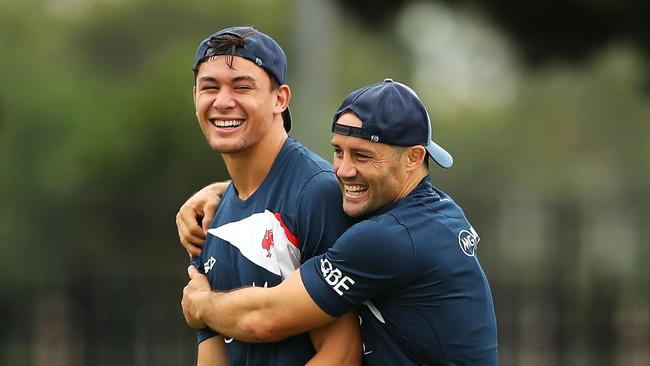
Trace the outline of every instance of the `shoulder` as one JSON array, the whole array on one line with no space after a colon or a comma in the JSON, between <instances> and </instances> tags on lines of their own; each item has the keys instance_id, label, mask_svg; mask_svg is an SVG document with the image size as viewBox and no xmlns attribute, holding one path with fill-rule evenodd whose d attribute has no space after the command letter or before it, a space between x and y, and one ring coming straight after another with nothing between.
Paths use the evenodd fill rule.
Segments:
<instances>
[{"instance_id":1,"label":"shoulder","mask_svg":"<svg viewBox=\"0 0 650 366\"><path fill-rule=\"evenodd\" d=\"M392 242L406 243L410 242L408 228L400 223L394 216L389 213L364 220L354 225L349 229L350 233L351 239L358 240L362 240L364 238L372 240L379 239L387 240L389 237Z\"/></svg>"},{"instance_id":2,"label":"shoulder","mask_svg":"<svg viewBox=\"0 0 650 366\"><path fill-rule=\"evenodd\" d=\"M300 199L317 200L321 200L328 197L333 194L340 196L340 191L338 186L338 182L332 168L331 164L294 139L290 137L287 143L289 149L285 163L284 169L291 172L290 174L303 183L297 191Z\"/></svg>"},{"instance_id":3,"label":"shoulder","mask_svg":"<svg viewBox=\"0 0 650 366\"><path fill-rule=\"evenodd\" d=\"M418 250L423 250L434 255L427 256L427 258L448 262L455 258L464 260L468 256L473 257L480 239L479 235L466 218L462 209L449 196L434 188L434 190L420 197L412 197L403 204L394 214L396 220L406 226Z\"/></svg>"},{"instance_id":4,"label":"shoulder","mask_svg":"<svg viewBox=\"0 0 650 366\"><path fill-rule=\"evenodd\" d=\"M309 201L320 199L336 193L338 186L337 180L330 164L320 157L292 138L289 138L285 144L273 170L273 176L272 183L269 187L274 193L280 193L295 205L300 205L301 200L305 199Z\"/></svg>"},{"instance_id":5,"label":"shoulder","mask_svg":"<svg viewBox=\"0 0 650 366\"><path fill-rule=\"evenodd\" d=\"M393 235L402 236L408 234L408 228L401 223L389 212L362 221L353 226L354 230L352 234L358 236L381 237L386 235L395 236Z\"/></svg>"},{"instance_id":6,"label":"shoulder","mask_svg":"<svg viewBox=\"0 0 650 366\"><path fill-rule=\"evenodd\" d=\"M336 261L341 261L358 270L365 273L382 273L383 275L408 276L413 273L416 256L415 246L410 234L408 228L398 222L391 215L383 215L362 221L352 226L342 234L328 254Z\"/></svg>"},{"instance_id":7,"label":"shoulder","mask_svg":"<svg viewBox=\"0 0 650 366\"><path fill-rule=\"evenodd\" d=\"M300 168L311 172L328 171L333 172L331 163L330 163L310 150L295 139L289 137L286 143L287 153L285 158L287 164L298 164Z\"/></svg>"},{"instance_id":8,"label":"shoulder","mask_svg":"<svg viewBox=\"0 0 650 366\"><path fill-rule=\"evenodd\" d=\"M304 215L310 216L319 213L319 212L326 215L325 219L331 223L339 217L345 217L342 207L342 194L335 175L331 172L325 171L320 171L312 175L306 180L297 193L296 201L297 209Z\"/></svg>"},{"instance_id":9,"label":"shoulder","mask_svg":"<svg viewBox=\"0 0 650 366\"><path fill-rule=\"evenodd\" d=\"M408 228L397 220L391 214L382 214L382 215L361 221L352 226L341 236L340 241L344 244L353 246L357 249L378 251L378 250L391 252L395 250L410 250L414 247Z\"/></svg>"},{"instance_id":10,"label":"shoulder","mask_svg":"<svg viewBox=\"0 0 650 366\"><path fill-rule=\"evenodd\" d=\"M434 242L439 241L445 241L454 236L458 228L463 228L468 226L468 222L461 207L449 196L443 192L429 185L425 185L414 194L403 199L396 206L394 209L386 213L391 216L398 222L408 228L411 233L423 233L428 236L430 241Z\"/></svg>"},{"instance_id":11,"label":"shoulder","mask_svg":"<svg viewBox=\"0 0 650 366\"><path fill-rule=\"evenodd\" d=\"M338 182L336 176L333 172L329 171L319 171L311 175L306 179L305 183L302 188L302 194L308 193L306 194L316 195L320 194L327 195L334 193L336 193L339 197L341 194Z\"/></svg>"}]
</instances>

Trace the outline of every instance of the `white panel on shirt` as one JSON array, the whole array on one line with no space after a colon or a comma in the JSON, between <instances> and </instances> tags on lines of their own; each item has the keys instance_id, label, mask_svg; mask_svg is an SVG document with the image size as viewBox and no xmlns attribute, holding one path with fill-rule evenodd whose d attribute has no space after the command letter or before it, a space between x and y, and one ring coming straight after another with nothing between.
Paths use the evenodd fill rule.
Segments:
<instances>
[{"instance_id":1,"label":"white panel on shirt","mask_svg":"<svg viewBox=\"0 0 650 366\"><path fill-rule=\"evenodd\" d=\"M287 277L300 266L300 250L290 242L280 222L272 212L267 210L263 212L254 214L244 219L226 224L216 228L209 229L208 233L220 238L238 248L242 255L257 265L283 278Z\"/></svg>"}]
</instances>

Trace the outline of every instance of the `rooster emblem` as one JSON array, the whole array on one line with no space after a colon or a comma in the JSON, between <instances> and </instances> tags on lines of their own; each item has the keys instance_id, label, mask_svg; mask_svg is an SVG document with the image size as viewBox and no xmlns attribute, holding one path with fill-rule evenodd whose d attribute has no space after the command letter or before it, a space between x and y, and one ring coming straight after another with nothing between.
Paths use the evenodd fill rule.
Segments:
<instances>
[{"instance_id":1,"label":"rooster emblem","mask_svg":"<svg viewBox=\"0 0 650 366\"><path fill-rule=\"evenodd\" d=\"M271 247L275 246L274 245L273 238L273 233L272 229L267 229L264 236L262 240L262 248L266 250L267 252L266 258L267 257L271 257L272 255L270 251Z\"/></svg>"}]
</instances>

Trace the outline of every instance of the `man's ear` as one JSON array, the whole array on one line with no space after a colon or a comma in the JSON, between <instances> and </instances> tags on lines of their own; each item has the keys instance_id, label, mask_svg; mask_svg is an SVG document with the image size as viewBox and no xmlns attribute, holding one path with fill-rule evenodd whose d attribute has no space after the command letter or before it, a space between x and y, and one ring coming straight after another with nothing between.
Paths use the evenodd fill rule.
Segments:
<instances>
[{"instance_id":1,"label":"man's ear","mask_svg":"<svg viewBox=\"0 0 650 366\"><path fill-rule=\"evenodd\" d=\"M274 111L279 114L286 110L288 106L291 99L291 91L288 85L284 84L279 86L276 92L276 102L275 106Z\"/></svg>"},{"instance_id":2,"label":"man's ear","mask_svg":"<svg viewBox=\"0 0 650 366\"><path fill-rule=\"evenodd\" d=\"M422 145L412 146L407 148L405 152L406 162L406 166L409 170L414 169L418 167L424 163L424 161L427 157L426 149Z\"/></svg>"}]
</instances>

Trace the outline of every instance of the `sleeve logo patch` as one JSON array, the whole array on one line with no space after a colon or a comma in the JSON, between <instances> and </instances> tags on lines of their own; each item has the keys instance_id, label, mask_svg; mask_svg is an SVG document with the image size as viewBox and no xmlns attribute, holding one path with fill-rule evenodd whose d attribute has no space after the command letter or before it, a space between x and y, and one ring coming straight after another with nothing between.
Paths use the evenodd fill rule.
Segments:
<instances>
[{"instance_id":1,"label":"sleeve logo patch","mask_svg":"<svg viewBox=\"0 0 650 366\"><path fill-rule=\"evenodd\" d=\"M342 272L337 268L333 267L333 265L326 259L320 259L320 267L323 277L328 284L341 296L343 295L342 287L345 290L349 290L351 285L356 282L348 276L343 276Z\"/></svg>"},{"instance_id":2,"label":"sleeve logo patch","mask_svg":"<svg viewBox=\"0 0 650 366\"><path fill-rule=\"evenodd\" d=\"M471 257L475 256L475 254L480 238L474 228L470 226L469 230L461 230L458 235L459 245L464 254Z\"/></svg>"}]
</instances>

